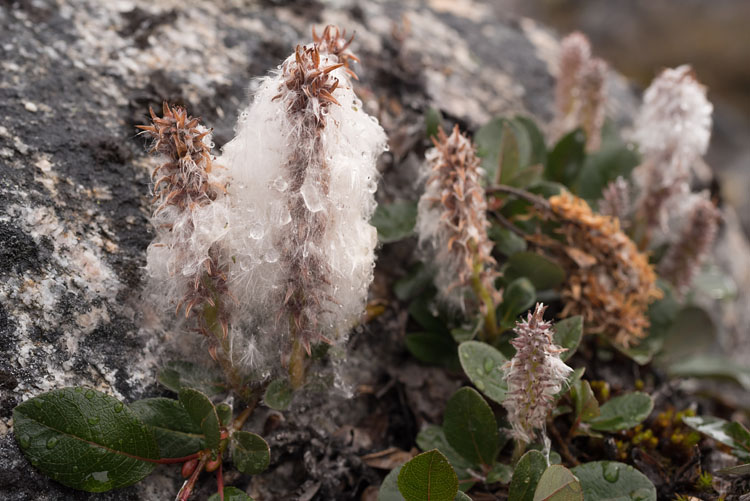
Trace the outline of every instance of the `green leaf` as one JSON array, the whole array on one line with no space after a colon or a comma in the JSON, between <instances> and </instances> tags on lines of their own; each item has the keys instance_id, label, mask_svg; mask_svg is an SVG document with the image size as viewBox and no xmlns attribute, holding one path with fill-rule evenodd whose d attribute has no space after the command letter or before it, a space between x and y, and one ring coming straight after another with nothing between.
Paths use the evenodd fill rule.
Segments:
<instances>
[{"instance_id":1,"label":"green leaf","mask_svg":"<svg viewBox=\"0 0 750 501\"><path fill-rule=\"evenodd\" d=\"M717 301L736 298L738 293L737 284L731 276L714 263L710 265L705 266L693 280L692 285L693 289L699 291Z\"/></svg>"},{"instance_id":2,"label":"green leaf","mask_svg":"<svg viewBox=\"0 0 750 501\"><path fill-rule=\"evenodd\" d=\"M697 355L682 360L669 365L667 372L672 377L691 377L724 379L732 381L740 385L746 390L750 391L750 370L747 366L736 363L723 356L717 355Z\"/></svg>"},{"instance_id":3,"label":"green leaf","mask_svg":"<svg viewBox=\"0 0 750 501\"><path fill-rule=\"evenodd\" d=\"M458 491L455 497L454 496L454 501L472 501L472 499L467 495L464 492Z\"/></svg>"},{"instance_id":4,"label":"green leaf","mask_svg":"<svg viewBox=\"0 0 750 501\"><path fill-rule=\"evenodd\" d=\"M627 146L620 143L599 150L586 156L583 166L576 180L575 190L580 197L590 201L598 201L602 196L603 189L612 181L621 176L628 178L631 172L640 162L639 155Z\"/></svg>"},{"instance_id":5,"label":"green leaf","mask_svg":"<svg viewBox=\"0 0 750 501\"><path fill-rule=\"evenodd\" d=\"M585 372L585 367L580 367L573 370L568 377L566 383L559 392L555 395L555 399L559 399L578 385L584 372Z\"/></svg>"},{"instance_id":6,"label":"green leaf","mask_svg":"<svg viewBox=\"0 0 750 501\"><path fill-rule=\"evenodd\" d=\"M730 475L745 476L750 475L750 464L743 464L718 470L718 473L725 475Z\"/></svg>"},{"instance_id":7,"label":"green leaf","mask_svg":"<svg viewBox=\"0 0 750 501\"><path fill-rule=\"evenodd\" d=\"M572 386L572 396L575 407L576 416L580 417L581 420L585 422L594 419L601 414L597 399L595 397L588 381L584 380L579 380Z\"/></svg>"},{"instance_id":8,"label":"green leaf","mask_svg":"<svg viewBox=\"0 0 750 501\"><path fill-rule=\"evenodd\" d=\"M477 147L478 154L482 159L482 166L486 174L486 178L489 183L498 182L513 186L524 187L536 180L542 169L535 169L535 161L541 157L535 150L539 137L533 136L534 132L523 119L509 119L500 117L492 120L480 128L473 137ZM498 167L502 168L498 179Z\"/></svg>"},{"instance_id":9,"label":"green leaf","mask_svg":"<svg viewBox=\"0 0 750 501\"><path fill-rule=\"evenodd\" d=\"M222 373L214 369L200 366L191 362L183 361L170 361L159 373L157 378L160 383L177 394L183 388L194 388L210 396L214 396L226 392L226 387Z\"/></svg>"},{"instance_id":10,"label":"green leaf","mask_svg":"<svg viewBox=\"0 0 750 501\"><path fill-rule=\"evenodd\" d=\"M486 483L490 484L499 482L503 484L508 484L511 480L513 473L513 468L508 465L500 463L496 463L488 473L486 479Z\"/></svg>"},{"instance_id":11,"label":"green leaf","mask_svg":"<svg viewBox=\"0 0 750 501\"><path fill-rule=\"evenodd\" d=\"M505 276L507 280L512 280L516 278L525 277L529 279L536 289L538 291L555 288L563 283L565 279L565 272L560 266L546 258L534 252L527 251L514 254L509 258L505 272Z\"/></svg>"},{"instance_id":12,"label":"green leaf","mask_svg":"<svg viewBox=\"0 0 750 501\"><path fill-rule=\"evenodd\" d=\"M218 449L220 441L220 427L218 415L213 404L207 396L197 390L189 388L182 388L179 393L179 401L185 409L195 425L196 425L202 430L205 437L206 446L214 451Z\"/></svg>"},{"instance_id":13,"label":"green leaf","mask_svg":"<svg viewBox=\"0 0 750 501\"><path fill-rule=\"evenodd\" d=\"M447 441L443 430L440 426L432 425L428 425L420 431L416 438L417 446L424 451L435 449L439 450L448 460L456 473L462 487L468 483L466 481L474 477L467 471L476 467L476 465L466 460L451 447Z\"/></svg>"},{"instance_id":14,"label":"green leaf","mask_svg":"<svg viewBox=\"0 0 750 501\"><path fill-rule=\"evenodd\" d=\"M424 296L420 296L409 305L408 312L416 322L428 332L451 334L444 319L440 315L436 315L431 307L432 299Z\"/></svg>"},{"instance_id":15,"label":"green leaf","mask_svg":"<svg viewBox=\"0 0 750 501\"><path fill-rule=\"evenodd\" d=\"M157 444L151 432L128 407L115 398L95 390L77 387L54 390L37 396L23 402L13 410L14 433L19 446L34 467L58 482L69 487L90 492L100 492L123 487L136 483L151 473L156 465L135 458L158 459Z\"/></svg>"},{"instance_id":16,"label":"green leaf","mask_svg":"<svg viewBox=\"0 0 750 501\"><path fill-rule=\"evenodd\" d=\"M750 461L750 432L741 424L737 422L729 422L719 418L707 416L708 417L684 417L682 420L686 425L706 435L719 442L731 447L734 455L744 461Z\"/></svg>"},{"instance_id":17,"label":"green leaf","mask_svg":"<svg viewBox=\"0 0 750 501\"><path fill-rule=\"evenodd\" d=\"M420 262L410 269L408 274L395 282L393 288L393 292L399 300L405 301L413 298L432 285L434 270Z\"/></svg>"},{"instance_id":18,"label":"green leaf","mask_svg":"<svg viewBox=\"0 0 750 501\"><path fill-rule=\"evenodd\" d=\"M609 461L588 462L571 469L571 471L580 481L585 500L610 501L628 501L636 499L640 501L657 501L656 489L649 479L643 474L631 466L622 463Z\"/></svg>"},{"instance_id":19,"label":"green leaf","mask_svg":"<svg viewBox=\"0 0 750 501\"><path fill-rule=\"evenodd\" d=\"M708 312L702 308L689 306L680 310L675 320L664 337L662 351L655 361L659 366L668 368L672 364L681 362L696 355L701 356L712 351L714 347L720 344L717 338L717 329Z\"/></svg>"},{"instance_id":20,"label":"green leaf","mask_svg":"<svg viewBox=\"0 0 750 501\"><path fill-rule=\"evenodd\" d=\"M404 498L401 494L398 488L398 478L403 465L401 465L388 472L379 489L377 501L404 501Z\"/></svg>"},{"instance_id":21,"label":"green leaf","mask_svg":"<svg viewBox=\"0 0 750 501\"><path fill-rule=\"evenodd\" d=\"M577 179L583 167L585 156L585 144L586 140L585 136L581 130L577 129L567 134L561 138L548 155L545 170L545 178L548 180L561 183L572 189L574 183Z\"/></svg>"},{"instance_id":22,"label":"green leaf","mask_svg":"<svg viewBox=\"0 0 750 501\"><path fill-rule=\"evenodd\" d=\"M508 359L503 354L493 347L485 343L477 341L467 341L460 344L458 350L460 363L465 373L476 387L491 400L501 404L504 400L507 392L507 384L503 378L502 365L506 363Z\"/></svg>"},{"instance_id":23,"label":"green leaf","mask_svg":"<svg viewBox=\"0 0 750 501\"><path fill-rule=\"evenodd\" d=\"M292 402L294 391L289 382L286 378L280 378L272 381L268 386L264 395L264 404L270 408L281 411L286 410Z\"/></svg>"},{"instance_id":24,"label":"green leaf","mask_svg":"<svg viewBox=\"0 0 750 501\"><path fill-rule=\"evenodd\" d=\"M219 418L220 426L228 426L232 419L233 415L233 411L232 406L227 403L219 403L216 407L217 414Z\"/></svg>"},{"instance_id":25,"label":"green leaf","mask_svg":"<svg viewBox=\"0 0 750 501\"><path fill-rule=\"evenodd\" d=\"M513 280L503 291L503 300L499 307L501 321L505 324L512 324L516 317L533 306L536 298L536 291L531 281L524 277Z\"/></svg>"},{"instance_id":26,"label":"green leaf","mask_svg":"<svg viewBox=\"0 0 750 501\"><path fill-rule=\"evenodd\" d=\"M533 501L583 501L583 492L579 481L568 469L560 465L552 465L545 470L538 483L534 494Z\"/></svg>"},{"instance_id":27,"label":"green leaf","mask_svg":"<svg viewBox=\"0 0 750 501\"><path fill-rule=\"evenodd\" d=\"M529 138L531 149L531 154L528 162L532 165L539 164L543 165L546 163L547 155L547 150L544 135L533 120L527 116L518 116L514 117L514 122L524 128Z\"/></svg>"},{"instance_id":28,"label":"green leaf","mask_svg":"<svg viewBox=\"0 0 750 501\"><path fill-rule=\"evenodd\" d=\"M498 225L492 225L488 231L488 235L495 244L495 246L499 252L506 256L508 256L527 250L527 242L522 237L511 231Z\"/></svg>"},{"instance_id":29,"label":"green leaf","mask_svg":"<svg viewBox=\"0 0 750 501\"><path fill-rule=\"evenodd\" d=\"M456 350L457 345L451 336L444 335L446 334L427 332L407 334L405 337L405 343L407 348L412 355L420 361L427 364L436 365L452 369L457 369L459 364L457 359Z\"/></svg>"},{"instance_id":30,"label":"green leaf","mask_svg":"<svg viewBox=\"0 0 750 501\"><path fill-rule=\"evenodd\" d=\"M224 501L252 501L254 500L243 491L235 487L230 486L228 487L224 487L223 493L224 495ZM209 497L208 501L220 501L220 495L216 493Z\"/></svg>"},{"instance_id":31,"label":"green leaf","mask_svg":"<svg viewBox=\"0 0 750 501\"><path fill-rule=\"evenodd\" d=\"M443 428L448 443L460 454L472 463L490 465L494 464L499 442L497 422L491 409L484 399L473 388L465 387L456 391L447 402L444 415Z\"/></svg>"},{"instance_id":32,"label":"green leaf","mask_svg":"<svg viewBox=\"0 0 750 501\"><path fill-rule=\"evenodd\" d=\"M547 467L547 461L544 455L538 451L532 450L525 453L518 462L514 470L509 489L509 499L516 501L533 501L536 488L538 483Z\"/></svg>"},{"instance_id":33,"label":"green leaf","mask_svg":"<svg viewBox=\"0 0 750 501\"><path fill-rule=\"evenodd\" d=\"M382 204L377 207L371 219L370 223L377 228L379 240L383 243L390 243L399 241L412 235L416 224L417 214L417 202L409 201L399 201L388 204Z\"/></svg>"},{"instance_id":34,"label":"green leaf","mask_svg":"<svg viewBox=\"0 0 750 501\"><path fill-rule=\"evenodd\" d=\"M398 476L398 489L407 501L453 501L458 491L458 479L446 457L436 449L415 456L403 466Z\"/></svg>"},{"instance_id":35,"label":"green leaf","mask_svg":"<svg viewBox=\"0 0 750 501\"><path fill-rule=\"evenodd\" d=\"M628 429L635 426L645 420L653 409L653 400L648 394L640 392L634 392L615 397L600 406L600 412L599 416L588 421L592 429L611 432Z\"/></svg>"},{"instance_id":36,"label":"green leaf","mask_svg":"<svg viewBox=\"0 0 750 501\"><path fill-rule=\"evenodd\" d=\"M555 331L553 336L553 340L555 344L568 350L560 354L561 360L566 361L576 352L582 338L583 332L583 318L580 316L574 316L560 321L555 324Z\"/></svg>"},{"instance_id":37,"label":"green leaf","mask_svg":"<svg viewBox=\"0 0 750 501\"><path fill-rule=\"evenodd\" d=\"M425 112L424 119L427 137L430 138L437 137L438 131L441 126L443 119L441 112L437 109L431 107Z\"/></svg>"},{"instance_id":38,"label":"green leaf","mask_svg":"<svg viewBox=\"0 0 750 501\"><path fill-rule=\"evenodd\" d=\"M232 460L236 468L243 473L252 475L261 473L267 469L270 463L270 448L263 438L256 434L243 431L236 431L232 436Z\"/></svg>"},{"instance_id":39,"label":"green leaf","mask_svg":"<svg viewBox=\"0 0 750 501\"><path fill-rule=\"evenodd\" d=\"M149 426L157 442L161 458L175 458L187 456L205 448L205 440L200 427L196 425L178 400L166 398L151 398L133 402L128 406L139 419Z\"/></svg>"}]
</instances>

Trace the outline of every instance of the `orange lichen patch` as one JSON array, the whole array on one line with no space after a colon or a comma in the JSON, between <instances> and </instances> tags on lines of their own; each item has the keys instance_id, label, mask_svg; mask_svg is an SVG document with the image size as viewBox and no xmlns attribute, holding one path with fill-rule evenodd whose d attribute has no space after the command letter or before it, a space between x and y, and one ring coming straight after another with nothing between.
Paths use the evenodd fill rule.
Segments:
<instances>
[{"instance_id":1,"label":"orange lichen patch","mask_svg":"<svg viewBox=\"0 0 750 501\"><path fill-rule=\"evenodd\" d=\"M635 244L620 229L618 219L594 213L585 201L568 193L564 192L549 199L550 213L545 215L560 222L559 232L563 237L563 241L535 238L536 243L546 248L556 256L566 269L568 277L562 296L565 304L561 316L583 315L586 332L610 334L618 344L627 347L638 343L646 334L649 323L646 313L650 303L662 297L662 293L656 286L656 275L645 254L639 252Z\"/></svg>"}]
</instances>

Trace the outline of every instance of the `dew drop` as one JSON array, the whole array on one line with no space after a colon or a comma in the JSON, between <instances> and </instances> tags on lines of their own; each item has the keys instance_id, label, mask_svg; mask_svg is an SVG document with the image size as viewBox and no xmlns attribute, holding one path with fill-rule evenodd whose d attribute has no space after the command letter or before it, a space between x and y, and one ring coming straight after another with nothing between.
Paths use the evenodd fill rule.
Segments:
<instances>
[{"instance_id":1,"label":"dew drop","mask_svg":"<svg viewBox=\"0 0 750 501\"><path fill-rule=\"evenodd\" d=\"M95 394L96 393L92 390L90 389L86 391L84 395L86 399L90 400L94 398Z\"/></svg>"},{"instance_id":2,"label":"dew drop","mask_svg":"<svg viewBox=\"0 0 750 501\"><path fill-rule=\"evenodd\" d=\"M469 359L469 353L465 351L463 352L461 353L463 354L461 354L464 359Z\"/></svg>"},{"instance_id":3,"label":"dew drop","mask_svg":"<svg viewBox=\"0 0 750 501\"><path fill-rule=\"evenodd\" d=\"M122 402L117 402L114 406L114 412L117 413L121 412L122 411L124 406Z\"/></svg>"},{"instance_id":4,"label":"dew drop","mask_svg":"<svg viewBox=\"0 0 750 501\"><path fill-rule=\"evenodd\" d=\"M482 368L476 368L476 371L475 371L478 376L484 376L484 370L483 372Z\"/></svg>"},{"instance_id":5,"label":"dew drop","mask_svg":"<svg viewBox=\"0 0 750 501\"><path fill-rule=\"evenodd\" d=\"M309 211L314 213L323 210L323 201L318 189L308 180L306 180L300 189L300 193L306 206Z\"/></svg>"},{"instance_id":6,"label":"dew drop","mask_svg":"<svg viewBox=\"0 0 750 501\"><path fill-rule=\"evenodd\" d=\"M261 239L264 234L264 229L263 224L259 222L256 222L250 225L249 231L249 235L252 239L257 240Z\"/></svg>"},{"instance_id":7,"label":"dew drop","mask_svg":"<svg viewBox=\"0 0 750 501\"><path fill-rule=\"evenodd\" d=\"M620 469L617 465L609 462L602 462L602 472L604 479L611 483L613 483L617 481L619 477Z\"/></svg>"},{"instance_id":8,"label":"dew drop","mask_svg":"<svg viewBox=\"0 0 750 501\"><path fill-rule=\"evenodd\" d=\"M83 389L80 387L75 387L74 390L77 393L82 393Z\"/></svg>"},{"instance_id":9,"label":"dew drop","mask_svg":"<svg viewBox=\"0 0 750 501\"><path fill-rule=\"evenodd\" d=\"M481 391L484 391L485 387L485 386L484 382L480 381L477 381L475 384L477 388Z\"/></svg>"},{"instance_id":10,"label":"dew drop","mask_svg":"<svg viewBox=\"0 0 750 501\"><path fill-rule=\"evenodd\" d=\"M100 420L101 419L97 416L90 416L87 421L90 425L94 425L98 423Z\"/></svg>"},{"instance_id":11,"label":"dew drop","mask_svg":"<svg viewBox=\"0 0 750 501\"><path fill-rule=\"evenodd\" d=\"M643 488L633 491L630 495L631 500L636 501L644 501L650 498L650 493L649 489Z\"/></svg>"},{"instance_id":12,"label":"dew drop","mask_svg":"<svg viewBox=\"0 0 750 501\"><path fill-rule=\"evenodd\" d=\"M19 439L19 443L22 449L23 448L28 448L30 445L30 437L27 435L22 435Z\"/></svg>"},{"instance_id":13,"label":"dew drop","mask_svg":"<svg viewBox=\"0 0 750 501\"><path fill-rule=\"evenodd\" d=\"M494 361L490 358L489 357L484 359L484 368L485 372L489 374L495 366L495 365Z\"/></svg>"},{"instance_id":14,"label":"dew drop","mask_svg":"<svg viewBox=\"0 0 750 501\"><path fill-rule=\"evenodd\" d=\"M51 438L47 440L46 445L47 449L53 449L58 443L59 439L55 437L51 437Z\"/></svg>"},{"instance_id":15,"label":"dew drop","mask_svg":"<svg viewBox=\"0 0 750 501\"><path fill-rule=\"evenodd\" d=\"M288 187L288 183L286 179L282 176L278 176L273 182L272 184L273 188L281 192L285 191Z\"/></svg>"}]
</instances>

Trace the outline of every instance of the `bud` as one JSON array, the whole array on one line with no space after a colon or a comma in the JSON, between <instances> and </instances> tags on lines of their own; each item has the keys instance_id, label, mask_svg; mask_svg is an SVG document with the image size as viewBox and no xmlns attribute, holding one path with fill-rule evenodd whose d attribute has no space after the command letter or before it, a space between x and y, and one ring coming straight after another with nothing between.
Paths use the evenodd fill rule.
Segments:
<instances>
[{"instance_id":1,"label":"bud","mask_svg":"<svg viewBox=\"0 0 750 501\"><path fill-rule=\"evenodd\" d=\"M560 359L560 353L566 351L553 343L552 323L542 319L547 306L538 302L533 312L529 312L526 320L518 321L514 330L517 336L510 342L516 349L516 353L511 360L503 366L504 377L508 385L508 392L503 404L508 413L508 418L515 439L528 443L533 442L535 430L544 430L547 417L554 407L556 394L563 388L572 369Z\"/></svg>"}]
</instances>

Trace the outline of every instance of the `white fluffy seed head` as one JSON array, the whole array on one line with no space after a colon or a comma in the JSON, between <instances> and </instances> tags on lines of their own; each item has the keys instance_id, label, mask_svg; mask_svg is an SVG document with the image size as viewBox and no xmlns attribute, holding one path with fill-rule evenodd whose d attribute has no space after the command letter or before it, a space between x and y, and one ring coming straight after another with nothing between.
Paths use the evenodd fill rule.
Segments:
<instances>
[{"instance_id":1,"label":"white fluffy seed head","mask_svg":"<svg viewBox=\"0 0 750 501\"><path fill-rule=\"evenodd\" d=\"M366 114L353 91L349 74L344 67L331 70L330 77L339 81L331 95L338 104L311 97L300 106L299 95L285 88L290 66L295 63L299 50L260 82L252 103L242 114L236 128L236 137L224 147L219 163L225 166L233 180L228 189L232 205L227 240L234 265L230 269L229 288L240 304L238 319L244 320L243 343L253 349L245 358L257 367L278 365L280 351L289 340L290 317L282 308L287 300L297 301L305 311L299 314L316 320L320 335L334 342L341 341L362 313L373 272L377 231L368 222L376 206L374 198L378 179L376 160L385 148L386 136L376 119ZM332 67L339 62L336 55L319 52L320 68ZM325 276L307 278L292 275L316 274L325 269ZM303 53L312 49L312 45L301 49ZM295 281L304 278L302 287Z\"/></svg>"}]
</instances>

